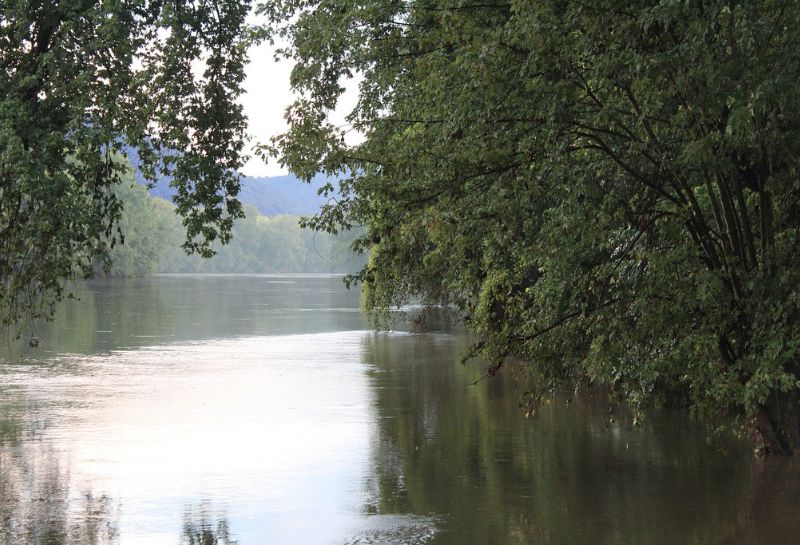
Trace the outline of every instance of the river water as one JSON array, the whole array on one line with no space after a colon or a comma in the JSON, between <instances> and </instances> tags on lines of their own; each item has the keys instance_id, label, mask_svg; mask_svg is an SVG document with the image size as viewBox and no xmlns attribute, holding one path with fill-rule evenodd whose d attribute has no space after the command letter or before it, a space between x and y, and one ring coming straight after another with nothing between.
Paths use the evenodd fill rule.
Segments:
<instances>
[{"instance_id":1,"label":"river water","mask_svg":"<svg viewBox=\"0 0 800 545\"><path fill-rule=\"evenodd\" d=\"M358 544L734 544L795 543L800 532L800 469L793 459L754 460L745 442L722 438L709 444L706 429L679 412L653 411L639 428L621 408L612 409L600 396L563 392L527 419L517 405L526 382L513 366L492 380L480 381L481 364L459 365L459 355L466 345L464 332L433 322L428 333L371 332L358 310L358 293L345 290L338 276L160 276L143 280L101 281L77 288L82 298L61 305L54 322L34 328L40 346L28 349L7 341L0 365L0 543L4 545L121 544L353 545Z\"/></svg>"}]
</instances>

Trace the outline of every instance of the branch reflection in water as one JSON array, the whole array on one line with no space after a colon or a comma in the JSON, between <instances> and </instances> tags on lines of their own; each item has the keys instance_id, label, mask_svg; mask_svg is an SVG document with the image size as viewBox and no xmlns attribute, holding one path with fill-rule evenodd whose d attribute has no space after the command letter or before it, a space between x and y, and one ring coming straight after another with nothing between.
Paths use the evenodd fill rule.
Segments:
<instances>
[{"instance_id":1,"label":"branch reflection in water","mask_svg":"<svg viewBox=\"0 0 800 545\"><path fill-rule=\"evenodd\" d=\"M3 434L0 446L0 542L4 545L109 545L117 543L119 535L118 526L119 507L113 499L105 495L96 496L90 489L77 494L70 485L70 473L54 450L41 442L21 444Z\"/></svg>"},{"instance_id":2,"label":"branch reflection in water","mask_svg":"<svg viewBox=\"0 0 800 545\"><path fill-rule=\"evenodd\" d=\"M185 509L181 540L181 545L235 545L239 543L232 535L228 518L224 512L215 513L208 502L202 502L199 506Z\"/></svg>"}]
</instances>

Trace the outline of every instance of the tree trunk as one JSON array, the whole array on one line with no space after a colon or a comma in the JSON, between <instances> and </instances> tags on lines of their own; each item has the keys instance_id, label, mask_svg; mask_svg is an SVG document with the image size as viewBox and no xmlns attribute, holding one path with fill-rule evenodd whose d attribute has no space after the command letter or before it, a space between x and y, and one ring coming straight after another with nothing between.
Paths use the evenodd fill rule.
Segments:
<instances>
[{"instance_id":1,"label":"tree trunk","mask_svg":"<svg viewBox=\"0 0 800 545\"><path fill-rule=\"evenodd\" d=\"M756 415L752 424L752 433L756 450L761 454L775 454L788 455L800 453L800 393L796 390L784 393L780 392L774 393L770 396L765 405L761 407Z\"/></svg>"}]
</instances>

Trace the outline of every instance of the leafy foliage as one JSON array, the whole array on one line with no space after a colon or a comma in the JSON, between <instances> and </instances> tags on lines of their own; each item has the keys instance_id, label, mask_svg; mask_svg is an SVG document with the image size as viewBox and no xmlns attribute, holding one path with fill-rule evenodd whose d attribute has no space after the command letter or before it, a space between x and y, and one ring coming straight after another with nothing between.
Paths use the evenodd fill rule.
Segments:
<instances>
[{"instance_id":1,"label":"leafy foliage","mask_svg":"<svg viewBox=\"0 0 800 545\"><path fill-rule=\"evenodd\" d=\"M96 263L96 273L130 277L145 276L154 273L169 248L178 248L185 233L175 212L175 207L163 199L150 197L146 189L133 181L133 177L129 174L122 177L119 186L115 188L114 193L121 202L123 208L118 224L122 236L109 253L110 269L104 270Z\"/></svg>"},{"instance_id":2,"label":"leafy foliage","mask_svg":"<svg viewBox=\"0 0 800 545\"><path fill-rule=\"evenodd\" d=\"M295 176L289 175L257 177L242 176L240 180L240 190L237 197L243 204L248 204L256 207L259 213L268 216L274 216L283 214L296 215L314 215L331 197L324 198L318 194L318 190L330 182L320 176L309 183L301 183ZM150 194L171 201L177 192L171 185L171 179L166 177L158 179L155 184L149 183L141 177L137 175L137 182L148 186ZM135 157L131 157L131 161L135 166L137 162Z\"/></svg>"},{"instance_id":3,"label":"leafy foliage","mask_svg":"<svg viewBox=\"0 0 800 545\"><path fill-rule=\"evenodd\" d=\"M36 0L8 0L0 4L0 187L0 324L19 326L22 320L48 315L64 293L62 280L78 275L91 276L95 261L109 265L109 252L119 238L120 200L115 191L126 167L115 158L125 145L137 149L145 176L171 175L177 193L174 199L186 229L185 250L210 255L212 240L229 240L232 221L243 214L237 198L245 119L238 103L249 36L244 19L249 10L249 0L126 0L51 2Z\"/></svg>"},{"instance_id":4,"label":"leafy foliage","mask_svg":"<svg viewBox=\"0 0 800 545\"><path fill-rule=\"evenodd\" d=\"M111 268L106 272L96 263L97 273L128 277L146 276L157 272L164 273L339 273L357 271L365 262L364 257L353 253L350 247L359 230L333 235L314 232L300 227L300 217L287 215L272 217L263 216L253 207L245 206L246 217L237 219L233 224L231 232L232 240L226 245L215 243L210 247L216 254L209 258L186 254L180 246L185 233L173 206L163 199L151 196L143 186L134 182L132 175L126 174L114 191L123 208L118 225L124 235L109 253Z\"/></svg>"},{"instance_id":5,"label":"leafy foliage","mask_svg":"<svg viewBox=\"0 0 800 545\"><path fill-rule=\"evenodd\" d=\"M380 312L414 298L458 306L479 337L473 351L491 359L493 373L509 355L520 356L553 381L584 379L609 385L633 401L677 396L699 411L733 413L752 425L759 446L776 453L800 449L798 340L800 336L800 184L798 180L798 96L793 86L800 76L799 8L793 1L637 2L610 0L586 3L560 1L462 2L431 0L354 2L350 0L272 0L260 6L289 44L283 52L298 61L291 80L301 96L288 113L289 131L274 141L273 152L298 175L344 174L339 200L312 221L315 228L333 231L352 223L369 225L359 245L372 248L371 260L356 279L365 282L369 304ZM358 75L359 99L346 127L334 127L325 116L342 94L345 79ZM362 143L345 145L344 132L354 128L366 135Z\"/></svg>"}]
</instances>

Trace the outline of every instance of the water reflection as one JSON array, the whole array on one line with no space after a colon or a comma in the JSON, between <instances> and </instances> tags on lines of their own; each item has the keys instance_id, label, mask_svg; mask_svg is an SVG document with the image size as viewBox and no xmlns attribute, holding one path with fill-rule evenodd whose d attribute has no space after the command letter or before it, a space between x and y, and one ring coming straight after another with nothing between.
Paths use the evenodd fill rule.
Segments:
<instances>
[{"instance_id":1,"label":"water reflection","mask_svg":"<svg viewBox=\"0 0 800 545\"><path fill-rule=\"evenodd\" d=\"M11 545L103 545L118 543L118 505L106 495L96 496L91 490L75 495L70 482L70 474L61 456L50 447L39 443L20 446L0 444L0 543Z\"/></svg>"},{"instance_id":2,"label":"water reflection","mask_svg":"<svg viewBox=\"0 0 800 545\"><path fill-rule=\"evenodd\" d=\"M198 507L186 510L184 516L181 545L238 545L238 541L232 537L227 516L223 513L214 513L208 502L203 502Z\"/></svg>"},{"instance_id":3,"label":"water reflection","mask_svg":"<svg viewBox=\"0 0 800 545\"><path fill-rule=\"evenodd\" d=\"M292 545L429 544L632 544L793 542L800 531L800 466L793 460L753 461L744 444L731 441L724 454L705 443L705 431L680 413L657 412L638 430L621 410L609 421L609 405L598 395L557 396L531 419L523 419L516 402L522 386L511 372L473 386L483 367L457 363L467 340L433 314L427 320L440 334L375 334L367 331L358 313L358 295L341 290L338 278L283 278L257 277L166 277L144 282L106 282L89 287L82 301L60 309L56 323L40 329L41 347L0 364L0 545L288 544Z\"/></svg>"},{"instance_id":4,"label":"water reflection","mask_svg":"<svg viewBox=\"0 0 800 545\"><path fill-rule=\"evenodd\" d=\"M533 419L522 419L514 402L522 388L509 374L475 386L469 385L481 374L480 366L461 366L456 362L464 340L448 336L379 335L365 338L366 359L375 365L370 375L379 425L372 440L372 473L363 486L371 492L365 513L445 513L435 543L528 544L752 543L791 542L800 530L800 491L797 468L781 467L782 461L755 466L744 445L731 441L727 456L705 443L705 431L679 414L656 413L643 428L634 428L630 417L620 413L610 424L608 403L600 396L559 396Z\"/></svg>"},{"instance_id":5,"label":"water reflection","mask_svg":"<svg viewBox=\"0 0 800 545\"><path fill-rule=\"evenodd\" d=\"M164 275L137 279L102 279L73 286L79 300L66 300L58 308L53 322L36 324L19 342L0 343L0 360L40 359L59 354L88 354L180 342L252 335L278 335L364 329L364 324L359 313L358 290L345 290L341 276L336 275ZM33 349L26 341L35 336L39 345Z\"/></svg>"},{"instance_id":6,"label":"water reflection","mask_svg":"<svg viewBox=\"0 0 800 545\"><path fill-rule=\"evenodd\" d=\"M70 464L69 478L63 481L66 496L87 488L120 499L119 535L121 544L174 543L179 535L187 540L250 543L343 543L363 527L358 509L359 485L366 470L370 430L369 395L359 355L363 331L319 334L237 338L157 346L90 356L66 356L59 360L4 365L2 376L6 384L3 412L18 421L8 443L25 446L20 459L32 459L37 444L55 444L53 460ZM227 514L222 525L201 509L188 517L183 506L208 497ZM17 522L44 515L17 510L8 516ZM22 498L34 486L27 482L13 493ZM43 428L30 424L44 420Z\"/></svg>"}]
</instances>

